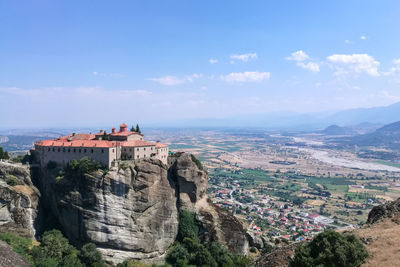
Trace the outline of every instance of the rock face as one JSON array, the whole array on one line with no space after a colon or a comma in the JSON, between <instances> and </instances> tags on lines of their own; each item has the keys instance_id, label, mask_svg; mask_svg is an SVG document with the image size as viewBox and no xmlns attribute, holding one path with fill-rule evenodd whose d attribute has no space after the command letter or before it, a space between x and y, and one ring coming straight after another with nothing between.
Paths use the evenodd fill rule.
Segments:
<instances>
[{"instance_id":1,"label":"rock face","mask_svg":"<svg viewBox=\"0 0 400 267\"><path fill-rule=\"evenodd\" d=\"M37 215L37 211L40 193L32 184L28 167L14 163L0 161L0 232L11 232L28 237L33 237L35 233L34 222Z\"/></svg>"},{"instance_id":2,"label":"rock face","mask_svg":"<svg viewBox=\"0 0 400 267\"><path fill-rule=\"evenodd\" d=\"M14 252L12 248L6 243L2 241L0 241L0 267L8 267L12 266L17 267L29 267L30 265L21 256Z\"/></svg>"},{"instance_id":3,"label":"rock face","mask_svg":"<svg viewBox=\"0 0 400 267\"><path fill-rule=\"evenodd\" d=\"M373 207L368 216L367 223L368 224L373 224L382 220L385 218L392 218L390 219L397 221L395 222L400 222L400 198L396 200L385 204Z\"/></svg>"},{"instance_id":4,"label":"rock face","mask_svg":"<svg viewBox=\"0 0 400 267\"><path fill-rule=\"evenodd\" d=\"M106 260L113 262L120 262L127 258L134 258L138 259L155 258L162 256L175 239L178 229L178 212L176 204L175 190L171 185L167 175L167 167L158 160L149 159L136 162L131 162L122 168L113 168L106 173L99 171L84 175L78 179L64 178L56 180L50 172L42 177L43 188L46 196L46 202L51 203L50 208L60 223L64 232L73 243L80 244L91 242L95 243L104 256Z\"/></svg>"},{"instance_id":5,"label":"rock face","mask_svg":"<svg viewBox=\"0 0 400 267\"><path fill-rule=\"evenodd\" d=\"M231 215L219 209L209 202L206 193L208 174L202 168L200 163L193 156L183 153L179 153L170 158L169 166L165 165L160 160L147 159L125 162L119 168L115 167L106 172L98 171L77 178L57 177L57 171L42 169L40 176L40 186L44 201L53 215L58 219L63 231L74 244L95 243L107 261L114 263L118 263L126 259L142 259L155 262L162 260L168 249L175 240L178 230L178 219L179 209L187 209L195 212L206 227L204 238L211 240L218 240L227 245L232 251L242 253L247 251L248 244L245 232L240 223Z\"/></svg>"},{"instance_id":6,"label":"rock face","mask_svg":"<svg viewBox=\"0 0 400 267\"><path fill-rule=\"evenodd\" d=\"M206 190L208 183L208 174L203 169L200 162L191 154L182 153L170 158L170 162L169 175L175 183L175 187L178 203L178 207L189 210L196 213L198 218L202 223L205 228L202 238L206 241L217 241L226 245L231 252L241 254L246 254L249 247L249 243L244 229L242 225L236 218L226 211L214 205L208 198L206 194Z\"/></svg>"}]
</instances>

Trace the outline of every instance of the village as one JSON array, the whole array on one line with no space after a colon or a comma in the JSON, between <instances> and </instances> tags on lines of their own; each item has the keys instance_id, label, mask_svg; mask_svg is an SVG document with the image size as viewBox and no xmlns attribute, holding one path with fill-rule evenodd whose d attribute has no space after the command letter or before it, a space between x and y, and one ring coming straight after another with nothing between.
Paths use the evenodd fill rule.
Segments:
<instances>
[{"instance_id":1,"label":"village","mask_svg":"<svg viewBox=\"0 0 400 267\"><path fill-rule=\"evenodd\" d=\"M367 198L362 201L349 201L344 199L336 194L332 194L311 183L300 188L296 188L297 184L291 185L289 187L295 188L298 196L294 196L289 194L283 190L278 190L267 191L273 188L270 182L256 185L252 188L248 186L249 181L246 178L241 180L237 174L244 174L240 172L233 173L231 177L228 172L226 176L222 179L211 177L209 187L209 193L212 197L213 202L218 206L229 211L243 221L251 235L262 237L274 242L284 242L288 243L309 240L319 233L327 229L343 230L357 228L359 225L350 219L347 215L362 216L364 210L368 210L374 205L385 203L386 199ZM348 188L362 189L365 186L354 184L349 184ZM329 206L333 206L337 209L333 212L327 209ZM285 184L279 181L280 189L285 189ZM289 178L284 175L280 175L278 179ZM222 177L219 172L217 177ZM358 220L361 222L365 218Z\"/></svg>"}]
</instances>

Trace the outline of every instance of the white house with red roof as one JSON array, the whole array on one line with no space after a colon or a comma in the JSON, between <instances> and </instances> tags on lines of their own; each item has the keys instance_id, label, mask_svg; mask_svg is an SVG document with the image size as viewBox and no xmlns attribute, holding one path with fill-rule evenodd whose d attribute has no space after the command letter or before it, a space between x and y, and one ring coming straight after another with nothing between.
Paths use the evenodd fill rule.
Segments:
<instances>
[{"instance_id":1,"label":"white house with red roof","mask_svg":"<svg viewBox=\"0 0 400 267\"><path fill-rule=\"evenodd\" d=\"M37 158L41 166L45 166L50 161L63 165L74 159L78 160L84 157L87 157L99 162L107 167L114 166L117 161L122 160L134 160L144 158L153 158L161 160L165 164L167 164L168 152L168 146L159 142L148 142L143 140L143 134L133 131L128 131L128 126L122 123L118 132L114 127L109 134L102 130L96 134L73 134L49 140L40 141L35 143L35 148L32 152Z\"/></svg>"}]
</instances>

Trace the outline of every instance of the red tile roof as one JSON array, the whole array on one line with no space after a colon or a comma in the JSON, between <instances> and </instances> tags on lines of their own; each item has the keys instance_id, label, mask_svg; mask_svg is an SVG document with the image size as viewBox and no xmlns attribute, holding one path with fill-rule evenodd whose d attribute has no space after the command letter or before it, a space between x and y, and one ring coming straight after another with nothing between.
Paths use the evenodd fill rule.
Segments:
<instances>
[{"instance_id":1,"label":"red tile roof","mask_svg":"<svg viewBox=\"0 0 400 267\"><path fill-rule=\"evenodd\" d=\"M156 143L155 144L156 148L163 148L168 147L168 146L159 142L158 142Z\"/></svg>"},{"instance_id":2,"label":"red tile roof","mask_svg":"<svg viewBox=\"0 0 400 267\"><path fill-rule=\"evenodd\" d=\"M141 140L135 140L131 141L128 141L120 142L122 147L136 147L151 146L155 146L155 143L153 143Z\"/></svg>"},{"instance_id":3,"label":"red tile roof","mask_svg":"<svg viewBox=\"0 0 400 267\"><path fill-rule=\"evenodd\" d=\"M125 131L127 132L119 132L111 133L108 135L115 136L127 136L135 134L142 135L137 132L129 131Z\"/></svg>"},{"instance_id":4,"label":"red tile roof","mask_svg":"<svg viewBox=\"0 0 400 267\"><path fill-rule=\"evenodd\" d=\"M90 140L94 139L96 135L94 134L78 133L80 134L72 134L65 136L63 136L59 138L60 140L64 139L69 141L78 140Z\"/></svg>"},{"instance_id":5,"label":"red tile roof","mask_svg":"<svg viewBox=\"0 0 400 267\"><path fill-rule=\"evenodd\" d=\"M77 140L73 141L59 140L46 140L35 143L35 145L39 146L52 147L50 146L61 147L101 147L105 148L116 147L118 142L114 141L93 140Z\"/></svg>"}]
</instances>

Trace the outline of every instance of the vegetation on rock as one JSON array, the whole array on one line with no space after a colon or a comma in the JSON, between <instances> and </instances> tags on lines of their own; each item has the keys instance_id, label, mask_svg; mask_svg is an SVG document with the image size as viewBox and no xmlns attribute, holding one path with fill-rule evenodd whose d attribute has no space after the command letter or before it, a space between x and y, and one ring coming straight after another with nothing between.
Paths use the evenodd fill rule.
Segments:
<instances>
[{"instance_id":1,"label":"vegetation on rock","mask_svg":"<svg viewBox=\"0 0 400 267\"><path fill-rule=\"evenodd\" d=\"M211 266L215 267L220 266L249 266L251 262L250 258L244 256L231 254L221 243L215 242L201 243L199 236L199 231L202 227L199 221L196 220L196 215L193 213L186 210L181 210L179 216L179 228L177 241L170 249L166 258L167 263L173 266Z\"/></svg>"},{"instance_id":2,"label":"vegetation on rock","mask_svg":"<svg viewBox=\"0 0 400 267\"><path fill-rule=\"evenodd\" d=\"M203 170L203 167L200 161L192 154L191 153L191 158L192 160L200 170Z\"/></svg>"},{"instance_id":3,"label":"vegetation on rock","mask_svg":"<svg viewBox=\"0 0 400 267\"><path fill-rule=\"evenodd\" d=\"M349 235L341 234L332 230L328 230L318 235L310 242L297 248L294 258L290 262L289 267L295 267L328 266L358 267L363 263L368 256L368 254L363 244L353 235Z\"/></svg>"},{"instance_id":4,"label":"vegetation on rock","mask_svg":"<svg viewBox=\"0 0 400 267\"><path fill-rule=\"evenodd\" d=\"M32 239L22 237L9 233L0 233L0 239L10 245L16 253L20 254L23 257L34 267L72 266L77 267L103 267L107 266L103 260L101 255L94 244L87 244L82 247L81 251L72 246L59 230L51 230L44 233L39 239L40 245L36 246L33 244Z\"/></svg>"}]
</instances>

